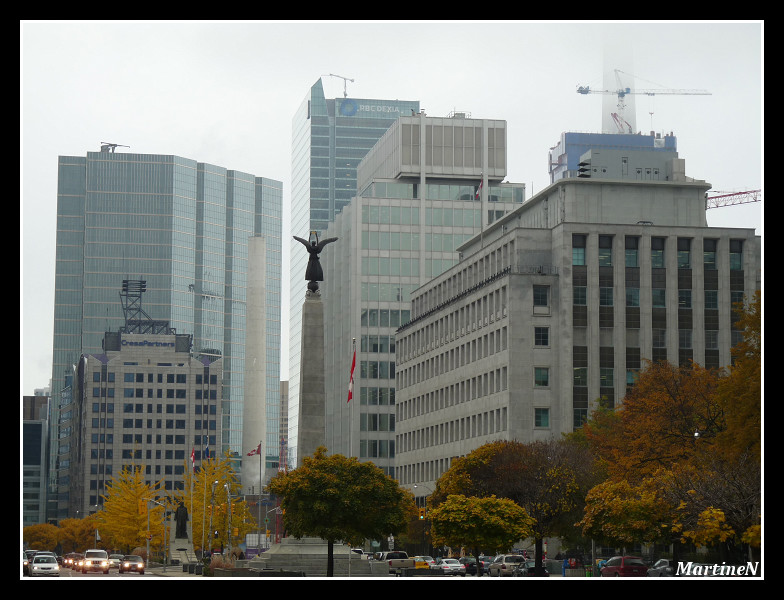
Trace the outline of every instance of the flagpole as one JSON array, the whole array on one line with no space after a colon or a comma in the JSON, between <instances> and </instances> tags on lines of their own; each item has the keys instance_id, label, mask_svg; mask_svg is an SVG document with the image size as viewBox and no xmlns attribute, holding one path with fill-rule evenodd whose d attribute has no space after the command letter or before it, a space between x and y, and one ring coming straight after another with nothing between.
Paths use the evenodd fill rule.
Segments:
<instances>
[{"instance_id":1,"label":"flagpole","mask_svg":"<svg viewBox=\"0 0 784 600\"><path fill-rule=\"evenodd\" d=\"M349 457L353 456L353 406L351 402L353 397L354 372L356 361L356 338L352 338L353 355L350 375L348 395L349 413Z\"/></svg>"},{"instance_id":2,"label":"flagpole","mask_svg":"<svg viewBox=\"0 0 784 600\"><path fill-rule=\"evenodd\" d=\"M261 554L261 519L262 491L262 456L260 451L259 456L259 477L258 504L259 517L258 520L258 529L257 544L258 556L262 555Z\"/></svg>"}]
</instances>

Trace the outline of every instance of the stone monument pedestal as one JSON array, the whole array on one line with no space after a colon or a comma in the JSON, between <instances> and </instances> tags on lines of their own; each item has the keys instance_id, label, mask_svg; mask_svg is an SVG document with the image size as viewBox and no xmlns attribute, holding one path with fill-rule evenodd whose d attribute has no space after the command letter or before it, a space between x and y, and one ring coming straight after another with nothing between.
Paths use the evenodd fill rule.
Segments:
<instances>
[{"instance_id":1,"label":"stone monument pedestal","mask_svg":"<svg viewBox=\"0 0 784 600\"><path fill-rule=\"evenodd\" d=\"M282 539L280 544L276 544L268 550L248 561L247 565L251 570L297 572L302 573L307 577L323 577L327 575L328 543L324 540L319 538L305 537L298 539L290 537ZM341 543L334 543L333 548L333 576L338 577L361 577L390 576L387 563L365 559L359 555L350 551L349 547Z\"/></svg>"},{"instance_id":2,"label":"stone monument pedestal","mask_svg":"<svg viewBox=\"0 0 784 600\"><path fill-rule=\"evenodd\" d=\"M199 562L195 554L192 540L192 531L191 524L188 522L187 527L188 538L175 538L169 541L169 555L173 565L175 560L179 562L175 564L194 564Z\"/></svg>"},{"instance_id":3,"label":"stone monument pedestal","mask_svg":"<svg viewBox=\"0 0 784 600\"><path fill-rule=\"evenodd\" d=\"M302 324L298 436L297 443L297 466L301 466L303 457L313 455L317 448L325 444L325 397L324 310L319 291L308 290L302 309Z\"/></svg>"}]
</instances>

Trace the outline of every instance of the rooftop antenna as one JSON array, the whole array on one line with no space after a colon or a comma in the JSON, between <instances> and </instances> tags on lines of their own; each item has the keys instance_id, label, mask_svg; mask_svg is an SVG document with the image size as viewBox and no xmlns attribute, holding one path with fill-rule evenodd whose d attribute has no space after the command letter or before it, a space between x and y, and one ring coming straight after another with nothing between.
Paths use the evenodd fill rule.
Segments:
<instances>
[{"instance_id":1,"label":"rooftop antenna","mask_svg":"<svg viewBox=\"0 0 784 600\"><path fill-rule=\"evenodd\" d=\"M348 81L352 82L353 84L354 80L355 79L352 79L338 75L334 74L329 74L329 76L334 77L340 78L344 80L344 98L347 98L347 94L346 87Z\"/></svg>"},{"instance_id":2,"label":"rooftop antenna","mask_svg":"<svg viewBox=\"0 0 784 600\"><path fill-rule=\"evenodd\" d=\"M100 152L110 152L114 154L116 147L126 147L130 148L131 147L114 143L105 142L101 142L101 147Z\"/></svg>"}]
</instances>

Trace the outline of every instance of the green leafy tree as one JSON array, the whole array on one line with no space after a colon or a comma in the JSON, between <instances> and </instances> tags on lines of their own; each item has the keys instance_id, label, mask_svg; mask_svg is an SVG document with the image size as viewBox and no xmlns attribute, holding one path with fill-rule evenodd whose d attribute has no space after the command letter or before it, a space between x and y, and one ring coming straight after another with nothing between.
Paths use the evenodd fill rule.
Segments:
<instances>
[{"instance_id":1,"label":"green leafy tree","mask_svg":"<svg viewBox=\"0 0 784 600\"><path fill-rule=\"evenodd\" d=\"M298 538L309 536L325 539L328 543L327 576L332 576L334 571L333 546L338 540L357 545L368 538L377 539L390 535L396 535L405 529L409 519L416 509L412 495L371 462L360 462L354 457L348 458L339 454L327 456L327 449L321 445L311 457L304 457L301 467L285 473L279 472L269 483L268 490L282 498L283 520L288 532Z\"/></svg>"},{"instance_id":2,"label":"green leafy tree","mask_svg":"<svg viewBox=\"0 0 784 600\"><path fill-rule=\"evenodd\" d=\"M474 556L479 557L481 549L487 552L505 551L512 547L516 541L532 536L534 522L519 505L510 500L493 496L485 497L467 497L463 495L449 495L446 500L430 513L434 543L455 547L467 547L473 550ZM477 561L477 575L481 576L481 562Z\"/></svg>"},{"instance_id":3,"label":"green leafy tree","mask_svg":"<svg viewBox=\"0 0 784 600\"><path fill-rule=\"evenodd\" d=\"M535 556L537 572L542 572L543 538L573 530L573 524L582 510L585 494L596 483L595 464L587 449L582 445L565 440L550 440L526 444L515 441L497 441L484 445L463 458L454 461L451 468L438 480L431 501L435 508L451 494L483 497L493 495L515 501L534 520L531 535L534 539L536 550Z\"/></svg>"}]
</instances>

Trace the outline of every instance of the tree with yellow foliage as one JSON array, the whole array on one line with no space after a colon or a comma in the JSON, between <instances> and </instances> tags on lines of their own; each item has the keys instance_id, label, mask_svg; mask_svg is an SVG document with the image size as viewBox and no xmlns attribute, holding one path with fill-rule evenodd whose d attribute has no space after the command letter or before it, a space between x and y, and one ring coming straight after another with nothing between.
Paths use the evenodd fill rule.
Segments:
<instances>
[{"instance_id":1,"label":"tree with yellow foliage","mask_svg":"<svg viewBox=\"0 0 784 600\"><path fill-rule=\"evenodd\" d=\"M537 573L542 571L543 538L561 534L567 529L572 530L574 521L582 508L585 494L595 482L594 461L583 446L564 440L550 440L525 443L515 441L498 441L485 444L462 458L454 460L449 470L442 475L436 483L436 488L428 503L435 509L452 494L479 497L495 496L512 500L521 507L532 520L531 536L535 541L535 557Z\"/></svg>"},{"instance_id":2,"label":"tree with yellow foliage","mask_svg":"<svg viewBox=\"0 0 784 600\"><path fill-rule=\"evenodd\" d=\"M27 547L31 549L41 550L54 551L59 542L59 530L57 526L47 523L28 526L23 528L23 540Z\"/></svg>"},{"instance_id":3,"label":"tree with yellow foliage","mask_svg":"<svg viewBox=\"0 0 784 600\"><path fill-rule=\"evenodd\" d=\"M136 547L145 546L147 542L148 520L152 537L150 544L153 548L162 548L164 536L163 507L149 500L161 502L159 485L151 486L145 482L141 467L128 468L124 467L120 474L112 477L108 484L102 509L93 515L95 525L99 530L104 546L128 554Z\"/></svg>"},{"instance_id":4,"label":"tree with yellow foliage","mask_svg":"<svg viewBox=\"0 0 784 600\"><path fill-rule=\"evenodd\" d=\"M173 492L171 503L176 507L181 501L188 511L188 519L191 525L194 548L204 549L208 546L210 537L210 517L212 517L212 529L218 532L218 537L213 536L213 544L236 548L244 541L245 535L257 529L256 520L242 497L239 482L231 464L231 459L228 453L222 459L212 458L204 460L195 472L186 464L183 489Z\"/></svg>"},{"instance_id":5,"label":"tree with yellow foliage","mask_svg":"<svg viewBox=\"0 0 784 600\"><path fill-rule=\"evenodd\" d=\"M523 508L511 500L494 496L481 497L458 495L449 495L446 500L430 513L434 544L470 548L476 557L480 557L480 550L487 552L506 552L518 541L532 536L534 523ZM477 561L477 575L481 577L482 561Z\"/></svg>"}]
</instances>

